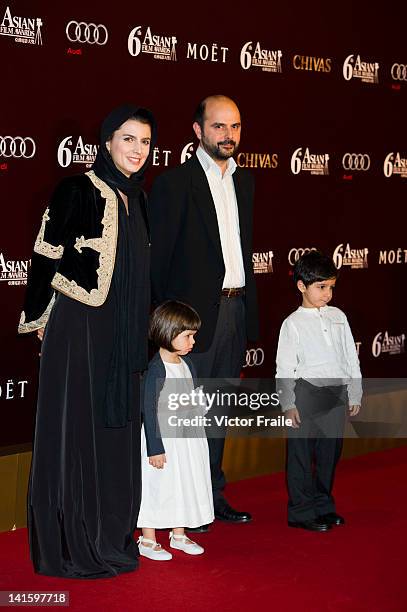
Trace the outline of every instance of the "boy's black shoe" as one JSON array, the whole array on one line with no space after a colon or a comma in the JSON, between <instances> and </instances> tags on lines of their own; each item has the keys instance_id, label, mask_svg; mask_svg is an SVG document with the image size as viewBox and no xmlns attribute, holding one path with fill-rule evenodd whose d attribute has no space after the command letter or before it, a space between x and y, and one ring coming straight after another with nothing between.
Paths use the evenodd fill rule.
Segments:
<instances>
[{"instance_id":1,"label":"boy's black shoe","mask_svg":"<svg viewBox=\"0 0 407 612\"><path fill-rule=\"evenodd\" d=\"M290 527L301 528L307 530L318 532L325 532L331 529L333 526L323 521L321 517L316 517L318 518L305 521L288 521L288 526Z\"/></svg>"},{"instance_id":2,"label":"boy's black shoe","mask_svg":"<svg viewBox=\"0 0 407 612\"><path fill-rule=\"evenodd\" d=\"M329 525L335 526L344 525L345 523L345 519L341 516L333 512L318 516L318 519L325 523Z\"/></svg>"}]
</instances>

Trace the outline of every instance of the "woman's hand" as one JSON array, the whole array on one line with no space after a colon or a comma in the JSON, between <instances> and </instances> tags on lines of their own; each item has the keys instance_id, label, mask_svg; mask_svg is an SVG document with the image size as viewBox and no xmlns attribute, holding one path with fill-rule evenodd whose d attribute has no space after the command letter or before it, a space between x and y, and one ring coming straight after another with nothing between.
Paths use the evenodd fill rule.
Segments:
<instances>
[{"instance_id":1,"label":"woman's hand","mask_svg":"<svg viewBox=\"0 0 407 612\"><path fill-rule=\"evenodd\" d=\"M43 328L41 328L37 329L37 338L42 342L44 334L45 328L44 326ZM37 355L40 357L41 357L41 352Z\"/></svg>"},{"instance_id":2,"label":"woman's hand","mask_svg":"<svg viewBox=\"0 0 407 612\"><path fill-rule=\"evenodd\" d=\"M164 465L166 462L166 455L164 454L159 454L161 455L157 455L149 457L149 464L158 469L163 469Z\"/></svg>"}]
</instances>

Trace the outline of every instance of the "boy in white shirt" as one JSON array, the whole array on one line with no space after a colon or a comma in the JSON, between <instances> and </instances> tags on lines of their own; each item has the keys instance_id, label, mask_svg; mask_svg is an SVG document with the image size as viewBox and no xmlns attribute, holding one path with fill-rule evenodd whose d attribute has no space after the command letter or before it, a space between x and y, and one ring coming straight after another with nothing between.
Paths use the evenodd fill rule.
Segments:
<instances>
[{"instance_id":1,"label":"boy in white shirt","mask_svg":"<svg viewBox=\"0 0 407 612\"><path fill-rule=\"evenodd\" d=\"M332 260L318 251L312 251L299 258L294 267L294 280L302 296L302 305L283 322L280 332L277 354L277 388L280 394L280 403L287 419L291 419L292 426L287 433L287 486L289 495L288 510L288 525L318 532L324 532L346 521L336 513L332 490L336 466L342 451L346 405L349 405L349 415L354 416L359 413L362 394L361 376L355 344L346 316L340 309L326 305L331 300L338 273Z\"/></svg>"}]
</instances>

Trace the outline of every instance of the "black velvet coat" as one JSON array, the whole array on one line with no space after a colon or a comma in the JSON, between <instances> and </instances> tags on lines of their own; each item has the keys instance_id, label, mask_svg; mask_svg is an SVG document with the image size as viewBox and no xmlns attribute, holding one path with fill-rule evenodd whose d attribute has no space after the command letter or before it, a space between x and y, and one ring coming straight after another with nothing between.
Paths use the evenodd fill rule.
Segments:
<instances>
[{"instance_id":1,"label":"black velvet coat","mask_svg":"<svg viewBox=\"0 0 407 612\"><path fill-rule=\"evenodd\" d=\"M100 306L105 302L110 287L115 261L118 227L118 205L116 193L92 171L85 174L69 177L62 180L54 192L49 206L44 213L40 230L35 243L24 306L19 325L19 333L30 332L45 326L54 301L54 289L89 306ZM147 226L146 200L143 192L141 199L143 216Z\"/></svg>"}]
</instances>

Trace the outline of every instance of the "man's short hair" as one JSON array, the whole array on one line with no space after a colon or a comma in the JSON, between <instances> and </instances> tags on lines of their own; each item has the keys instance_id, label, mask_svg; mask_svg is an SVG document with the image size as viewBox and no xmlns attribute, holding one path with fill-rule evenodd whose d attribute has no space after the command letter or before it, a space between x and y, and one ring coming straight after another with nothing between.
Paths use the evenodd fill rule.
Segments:
<instances>
[{"instance_id":1,"label":"man's short hair","mask_svg":"<svg viewBox=\"0 0 407 612\"><path fill-rule=\"evenodd\" d=\"M190 306L182 302L174 300L168 300L155 309L150 318L149 337L159 348L163 348L171 352L175 350L172 345L173 340L181 333L187 330L198 331L201 326L201 320L197 312Z\"/></svg>"},{"instance_id":2,"label":"man's short hair","mask_svg":"<svg viewBox=\"0 0 407 612\"><path fill-rule=\"evenodd\" d=\"M315 282L326 280L332 278L337 278L339 273L332 259L319 251L315 250L311 250L311 251L301 256L295 264L293 272L293 277L296 284L300 279L306 287Z\"/></svg>"},{"instance_id":3,"label":"man's short hair","mask_svg":"<svg viewBox=\"0 0 407 612\"><path fill-rule=\"evenodd\" d=\"M215 95L210 95L204 98L198 105L195 111L193 118L193 122L197 122L202 130L204 125L206 105L209 100L221 100L219 99L231 100L229 97L221 94L213 94Z\"/></svg>"}]
</instances>

